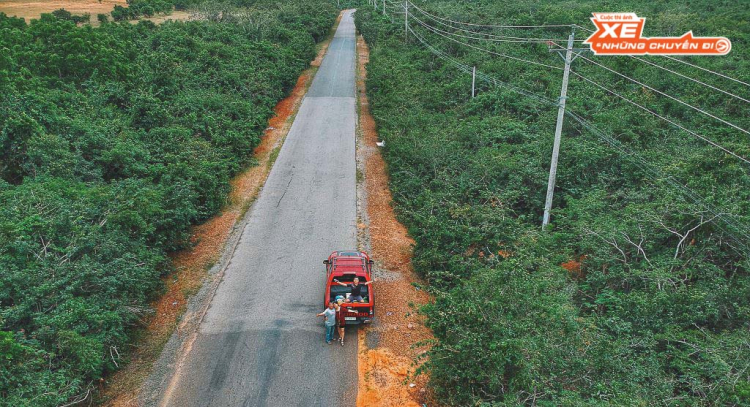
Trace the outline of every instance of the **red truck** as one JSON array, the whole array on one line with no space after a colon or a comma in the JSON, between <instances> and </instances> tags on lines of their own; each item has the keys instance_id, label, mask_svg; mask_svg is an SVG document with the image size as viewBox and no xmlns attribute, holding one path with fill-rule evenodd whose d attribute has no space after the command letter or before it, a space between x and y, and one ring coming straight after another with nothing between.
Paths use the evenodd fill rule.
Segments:
<instances>
[{"instance_id":1,"label":"red truck","mask_svg":"<svg viewBox=\"0 0 750 407\"><path fill-rule=\"evenodd\" d=\"M359 279L359 284L363 285L362 290L363 302L342 303L342 313L347 325L352 324L366 324L372 322L374 315L374 294L372 285L364 285L364 283L372 281L372 268L373 262L366 253L357 251L335 251L323 262L326 267L327 276L324 303L325 308L330 301L335 301L337 296L347 297L351 292L351 288L337 284L334 280L351 285L355 277Z\"/></svg>"}]
</instances>

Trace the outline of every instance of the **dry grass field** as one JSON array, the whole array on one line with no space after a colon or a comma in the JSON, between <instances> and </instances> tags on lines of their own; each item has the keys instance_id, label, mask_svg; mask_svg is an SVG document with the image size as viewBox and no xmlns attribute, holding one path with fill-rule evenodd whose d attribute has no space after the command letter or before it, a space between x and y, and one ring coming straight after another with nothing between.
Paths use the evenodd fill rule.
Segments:
<instances>
[{"instance_id":1,"label":"dry grass field","mask_svg":"<svg viewBox=\"0 0 750 407\"><path fill-rule=\"evenodd\" d=\"M33 19L39 18L42 13L49 13L55 10L62 8L76 15L90 13L92 17L92 21L96 21L96 15L100 13L109 14L115 5L127 6L126 0L50 0L46 1L42 0L37 1L21 0L2 0L0 3L0 11L9 16L21 17L29 21Z\"/></svg>"},{"instance_id":2,"label":"dry grass field","mask_svg":"<svg viewBox=\"0 0 750 407\"><path fill-rule=\"evenodd\" d=\"M33 19L38 19L42 13L50 13L55 10L63 8L75 15L81 15L87 13L91 15L90 23L95 26L99 25L96 15L101 13L109 15L115 5L127 6L126 0L42 0L35 1L24 0L0 0L0 12L7 14L5 15L24 18L28 22ZM185 11L174 11L168 15L157 15L153 17L141 19L153 21L156 25L168 20L186 20L190 19L190 13ZM136 23L138 19L131 22Z\"/></svg>"}]
</instances>

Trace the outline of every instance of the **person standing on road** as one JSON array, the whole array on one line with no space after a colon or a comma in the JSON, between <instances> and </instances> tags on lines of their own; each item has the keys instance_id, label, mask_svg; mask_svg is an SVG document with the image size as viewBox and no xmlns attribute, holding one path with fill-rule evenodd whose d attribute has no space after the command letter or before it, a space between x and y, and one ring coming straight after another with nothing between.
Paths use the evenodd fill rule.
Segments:
<instances>
[{"instance_id":1,"label":"person standing on road","mask_svg":"<svg viewBox=\"0 0 750 407\"><path fill-rule=\"evenodd\" d=\"M316 315L319 316L323 316L325 320L326 334L326 343L330 345L334 335L336 323L336 315L337 307L335 303L331 301L326 309L322 312Z\"/></svg>"},{"instance_id":2,"label":"person standing on road","mask_svg":"<svg viewBox=\"0 0 750 407\"><path fill-rule=\"evenodd\" d=\"M353 284L349 284L341 282L336 279L332 281L339 285L348 287L351 289L351 293L350 297L345 302L363 302L362 291L362 287L372 284L375 280L364 282L366 283L360 284L360 279L356 276L353 280Z\"/></svg>"},{"instance_id":3,"label":"person standing on road","mask_svg":"<svg viewBox=\"0 0 750 407\"><path fill-rule=\"evenodd\" d=\"M337 305L337 314L336 318L339 335L339 340L342 347L344 344L345 328L346 324L345 313L344 309L342 306L343 301L343 297L339 296L336 301Z\"/></svg>"}]
</instances>

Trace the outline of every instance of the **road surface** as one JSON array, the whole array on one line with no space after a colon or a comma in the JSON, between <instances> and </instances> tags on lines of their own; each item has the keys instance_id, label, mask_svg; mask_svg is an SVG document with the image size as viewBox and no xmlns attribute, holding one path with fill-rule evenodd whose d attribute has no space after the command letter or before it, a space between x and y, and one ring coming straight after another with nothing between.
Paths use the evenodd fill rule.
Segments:
<instances>
[{"instance_id":1,"label":"road surface","mask_svg":"<svg viewBox=\"0 0 750 407\"><path fill-rule=\"evenodd\" d=\"M315 314L322 311L325 275L322 262L333 250L356 248L355 89L355 30L351 10L344 14L327 53L301 106L269 177L251 211L239 242L190 349L167 389L160 396L160 406L325 406L354 405L357 392L357 342L354 334L344 347L325 344L322 318L316 318Z\"/></svg>"}]
</instances>

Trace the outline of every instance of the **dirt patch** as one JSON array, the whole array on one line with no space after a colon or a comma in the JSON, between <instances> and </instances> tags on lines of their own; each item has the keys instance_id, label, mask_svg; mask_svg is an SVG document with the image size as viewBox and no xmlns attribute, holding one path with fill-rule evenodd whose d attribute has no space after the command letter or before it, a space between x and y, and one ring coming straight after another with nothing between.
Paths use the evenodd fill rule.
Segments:
<instances>
[{"instance_id":1,"label":"dirt patch","mask_svg":"<svg viewBox=\"0 0 750 407\"><path fill-rule=\"evenodd\" d=\"M410 384L406 384L411 368L411 362L409 358L394 355L386 348L369 349L363 354L361 350L366 346L364 339L365 335L359 335L360 356L358 360L358 366L360 381L357 400L357 406L387 406L420 407L421 405L410 391Z\"/></svg>"},{"instance_id":2,"label":"dirt patch","mask_svg":"<svg viewBox=\"0 0 750 407\"><path fill-rule=\"evenodd\" d=\"M109 14L116 4L127 8L127 0L56 0L40 1L18 0L2 0L0 3L0 12L4 12L7 16L14 16L24 18L27 22L33 19L38 19L42 13L50 13L55 10L62 8L76 15L81 15L87 13L91 14L91 21L96 21L96 14Z\"/></svg>"},{"instance_id":3,"label":"dirt patch","mask_svg":"<svg viewBox=\"0 0 750 407\"><path fill-rule=\"evenodd\" d=\"M577 260L575 259L569 261L561 264L561 267L568 271L571 277L575 279L579 279L584 278L585 274L582 269L582 262L588 257L585 255L581 255Z\"/></svg>"},{"instance_id":4,"label":"dirt patch","mask_svg":"<svg viewBox=\"0 0 750 407\"><path fill-rule=\"evenodd\" d=\"M127 8L127 0L61 0L39 1L17 0L0 0L0 11L9 16L13 16L23 18L28 22L33 19L39 19L42 13L48 13L63 8L75 15L91 14L90 24L95 27L101 25L97 19L97 14L106 14L108 17L116 4ZM157 15L152 17L144 17L140 19L154 22L156 24L160 24L166 21L185 21L191 19L191 13L186 11L178 11L176 10L168 14ZM141 20L130 20L129 22L135 24Z\"/></svg>"},{"instance_id":5,"label":"dirt patch","mask_svg":"<svg viewBox=\"0 0 750 407\"><path fill-rule=\"evenodd\" d=\"M207 277L207 271L219 258L234 227L253 203L264 183L273 164L273 159L292 125L293 119L316 72L317 67L311 67L300 76L292 93L276 105L274 117L270 119L261 142L254 152L258 165L248 169L235 177L231 182L232 189L227 207L218 215L204 223L193 228L191 236L192 248L171 254L176 272L164 279L165 294L151 305L155 311L140 339L135 345L130 364L106 380L103 395L104 405L116 407L138 406L137 398L142 384L151 371L152 366L175 329L180 330L179 322L186 309L188 298L200 289ZM326 53L327 45L320 47L319 53ZM330 43L330 37L324 43Z\"/></svg>"},{"instance_id":6,"label":"dirt patch","mask_svg":"<svg viewBox=\"0 0 750 407\"><path fill-rule=\"evenodd\" d=\"M378 137L375 123L369 109L369 103L366 93L366 65L369 61L369 49L360 35L357 43L358 55L358 73L357 80L359 115L358 142L358 170L364 174L361 183L361 217L363 221L360 225L362 239L376 261L378 312L374 325L365 330L360 330L359 345L359 388L357 400L357 406L420 406L432 402L426 387L427 378L423 375L415 378L412 374L418 366L417 357L427 350L426 346L415 346L420 342L431 339L432 335L412 306L426 304L431 298L412 284L421 282L413 271L411 263L413 241L405 228L396 218L392 205L392 197L388 185L389 180L386 165L376 144Z\"/></svg>"},{"instance_id":7,"label":"dirt patch","mask_svg":"<svg viewBox=\"0 0 750 407\"><path fill-rule=\"evenodd\" d=\"M156 24L161 24L167 21L186 21L190 20L195 19L192 13L187 11L183 11L173 10L170 14L166 14L158 15L151 17L143 17L139 20L129 20L130 23L137 24L141 20L147 20L152 22ZM97 26L99 21L94 22L92 18L92 25Z\"/></svg>"}]
</instances>

